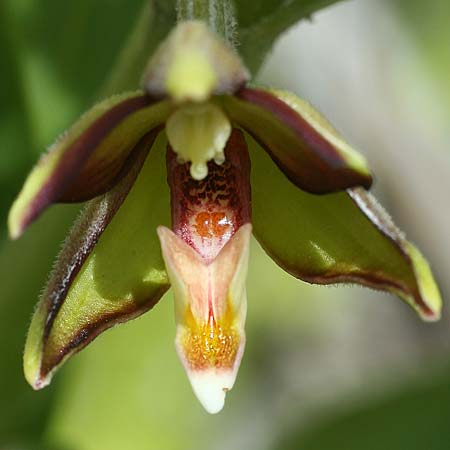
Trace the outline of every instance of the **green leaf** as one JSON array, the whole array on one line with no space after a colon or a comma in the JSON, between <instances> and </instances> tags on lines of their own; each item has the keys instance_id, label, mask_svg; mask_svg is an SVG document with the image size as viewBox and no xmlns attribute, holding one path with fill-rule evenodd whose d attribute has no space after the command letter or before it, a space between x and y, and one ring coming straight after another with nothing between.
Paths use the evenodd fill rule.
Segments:
<instances>
[{"instance_id":1,"label":"green leaf","mask_svg":"<svg viewBox=\"0 0 450 450\"><path fill-rule=\"evenodd\" d=\"M61 2L57 0L42 0L38 3L27 1L28 7L22 14L21 25L27 29L26 44L31 51L46 55L46 61L50 65L52 73L67 87L69 92L76 97L85 100L92 97L109 75L118 52L132 30L141 13L143 0L129 0L125 2L102 0L96 2L82 1ZM152 0L144 3L153 4ZM137 89L137 84L131 88ZM120 91L126 90L123 86Z\"/></svg>"},{"instance_id":2,"label":"green leaf","mask_svg":"<svg viewBox=\"0 0 450 450\"><path fill-rule=\"evenodd\" d=\"M303 19L309 19L313 13L334 3L341 0L263 0L255 2L250 2L246 0L236 0L235 2L239 27L239 42L240 40L239 52L250 71L254 74L258 71L266 55L271 49L276 39L287 29Z\"/></svg>"},{"instance_id":3,"label":"green leaf","mask_svg":"<svg viewBox=\"0 0 450 450\"><path fill-rule=\"evenodd\" d=\"M154 0L145 2L140 12L133 29L117 57L108 77L101 91L101 97L108 96L121 91L136 89L139 85L139 83L149 59L159 44L170 31L176 22L175 0Z\"/></svg>"},{"instance_id":4,"label":"green leaf","mask_svg":"<svg viewBox=\"0 0 450 450\"><path fill-rule=\"evenodd\" d=\"M252 166L251 176L254 234L267 253L283 268L296 277L312 283L324 284L335 283L357 283L373 288L392 292L404 299L426 320L435 320L439 318L441 305L440 295L427 262L416 248L406 240L375 200L362 189L320 196L309 194L297 188L285 178L265 153L252 139L248 137Z\"/></svg>"}]
</instances>

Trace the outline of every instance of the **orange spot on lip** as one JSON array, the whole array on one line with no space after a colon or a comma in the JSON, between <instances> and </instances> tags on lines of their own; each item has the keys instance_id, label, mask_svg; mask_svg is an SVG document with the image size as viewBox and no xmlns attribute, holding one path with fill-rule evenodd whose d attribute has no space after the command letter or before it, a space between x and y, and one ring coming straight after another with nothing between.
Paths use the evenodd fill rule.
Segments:
<instances>
[{"instance_id":1,"label":"orange spot on lip","mask_svg":"<svg viewBox=\"0 0 450 450\"><path fill-rule=\"evenodd\" d=\"M232 225L230 220L224 212L212 212L202 211L196 215L195 220L195 228L199 236L206 238L216 237L219 238L223 237L229 230Z\"/></svg>"}]
</instances>

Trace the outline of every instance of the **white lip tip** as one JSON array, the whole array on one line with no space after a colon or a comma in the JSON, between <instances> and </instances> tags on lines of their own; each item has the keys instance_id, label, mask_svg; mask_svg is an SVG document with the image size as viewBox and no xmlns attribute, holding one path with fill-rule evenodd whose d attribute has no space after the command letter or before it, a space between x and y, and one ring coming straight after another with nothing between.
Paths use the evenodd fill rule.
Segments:
<instances>
[{"instance_id":1,"label":"white lip tip","mask_svg":"<svg viewBox=\"0 0 450 450\"><path fill-rule=\"evenodd\" d=\"M196 372L192 372L188 375L194 392L199 401L207 412L211 414L217 414L223 409L225 401L226 394L233 386L235 377L234 377L232 372L217 373L215 370L206 370L208 371Z\"/></svg>"},{"instance_id":2,"label":"white lip tip","mask_svg":"<svg viewBox=\"0 0 450 450\"><path fill-rule=\"evenodd\" d=\"M225 403L225 392L223 389L222 392L218 391L214 394L207 397L201 398L197 392L196 394L200 402L206 411L210 414L216 414L220 412L223 408Z\"/></svg>"}]
</instances>

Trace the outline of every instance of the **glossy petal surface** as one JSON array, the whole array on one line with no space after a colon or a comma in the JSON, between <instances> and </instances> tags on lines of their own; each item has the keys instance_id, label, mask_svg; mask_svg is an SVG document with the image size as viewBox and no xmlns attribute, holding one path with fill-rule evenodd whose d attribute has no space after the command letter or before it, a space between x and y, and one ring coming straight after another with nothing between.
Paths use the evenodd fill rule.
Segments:
<instances>
[{"instance_id":1,"label":"glossy petal surface","mask_svg":"<svg viewBox=\"0 0 450 450\"><path fill-rule=\"evenodd\" d=\"M39 216L46 207L55 202L75 202L88 200L109 190L124 174L123 168L131 151L142 136L165 121L170 109L168 102L154 103L149 97L139 92L116 96L99 103L86 113L65 133L53 144L47 153L43 155L27 179L19 195L11 209L8 221L11 238L18 238L28 225Z\"/></svg>"},{"instance_id":2,"label":"glossy petal surface","mask_svg":"<svg viewBox=\"0 0 450 450\"><path fill-rule=\"evenodd\" d=\"M307 103L291 94L280 92L276 94L259 89L243 88L233 97L223 97L223 104L231 119L241 126L256 139L290 180L299 187L306 191L317 194L329 193L356 186L370 187L372 179L364 158L341 139L337 133L325 119Z\"/></svg>"},{"instance_id":3,"label":"glossy petal surface","mask_svg":"<svg viewBox=\"0 0 450 450\"><path fill-rule=\"evenodd\" d=\"M321 284L340 283L356 283L377 289L390 291L404 299L426 320L436 320L440 316L441 298L428 264L417 248L407 241L395 226L390 218L373 197L360 188L322 196L313 195L296 188L271 161L252 139L248 137L252 166L252 190L254 234L268 254L284 269L296 277L309 282Z\"/></svg>"},{"instance_id":4,"label":"glossy petal surface","mask_svg":"<svg viewBox=\"0 0 450 450\"><path fill-rule=\"evenodd\" d=\"M157 225L170 223L169 196L164 169L166 140L160 136L149 154L133 186L133 182L143 158L141 154L136 163L119 185L106 195L91 202L68 237L32 320L25 349L24 362L25 375L30 384L37 389L47 385L57 367L71 355L80 350L106 329L116 324L134 318L151 308L168 288L168 284L156 231ZM148 136L144 144L144 156L154 136Z\"/></svg>"}]
</instances>

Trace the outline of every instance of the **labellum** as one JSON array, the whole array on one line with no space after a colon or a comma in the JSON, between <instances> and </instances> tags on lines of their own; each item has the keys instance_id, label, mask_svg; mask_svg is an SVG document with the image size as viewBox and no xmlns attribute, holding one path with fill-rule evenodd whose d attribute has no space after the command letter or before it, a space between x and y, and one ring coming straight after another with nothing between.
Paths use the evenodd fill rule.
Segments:
<instances>
[{"instance_id":1,"label":"labellum","mask_svg":"<svg viewBox=\"0 0 450 450\"><path fill-rule=\"evenodd\" d=\"M202 180L196 180L191 177L188 163L180 164L174 151L169 147L167 153L168 180L171 192L172 231L165 227L159 227L158 232L161 242L163 255L170 280L174 290L177 329L176 344L177 351L195 392L205 409L212 413L222 410L226 392L233 386L245 345L244 325L246 313L246 292L245 287L251 230L250 181L250 162L244 139L240 131L234 129L225 149L225 161L219 165L212 161L208 163L208 176Z\"/></svg>"}]
</instances>

